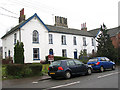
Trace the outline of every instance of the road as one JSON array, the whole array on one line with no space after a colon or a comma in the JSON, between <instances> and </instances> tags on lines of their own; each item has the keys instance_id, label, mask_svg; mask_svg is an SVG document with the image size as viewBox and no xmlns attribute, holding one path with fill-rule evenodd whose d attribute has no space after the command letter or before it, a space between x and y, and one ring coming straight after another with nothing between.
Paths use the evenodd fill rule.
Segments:
<instances>
[{"instance_id":1,"label":"road","mask_svg":"<svg viewBox=\"0 0 120 90\"><path fill-rule=\"evenodd\" d=\"M64 88L114 88L111 90L115 90L113 89L118 88L118 83L119 85L118 80L119 82L118 77L119 76L120 78L120 72L117 67L116 70L108 70L102 73L98 72L91 73L93 74L92 75L80 76L73 77L70 79L64 80L66 79L59 79L55 80L51 79L41 81L37 80L37 81L35 80L34 82L34 80L28 83L23 83L22 85L22 83L18 85L14 85L10 86L4 85L3 89L4 88L41 88L45 90L52 89L61 88L59 89Z\"/></svg>"}]
</instances>

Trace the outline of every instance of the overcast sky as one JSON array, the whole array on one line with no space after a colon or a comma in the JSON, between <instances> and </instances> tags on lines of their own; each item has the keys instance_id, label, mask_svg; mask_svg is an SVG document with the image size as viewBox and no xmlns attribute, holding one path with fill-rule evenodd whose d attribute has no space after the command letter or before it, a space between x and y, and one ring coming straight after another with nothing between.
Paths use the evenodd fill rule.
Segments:
<instances>
[{"instance_id":1,"label":"overcast sky","mask_svg":"<svg viewBox=\"0 0 120 90\"><path fill-rule=\"evenodd\" d=\"M104 23L107 27L109 30L109 28L113 28L118 26L118 4L119 0L0 0L0 38L8 31L13 27L17 25L19 20L18 21L19 15L19 11L23 8L24 8L26 17L26 19L33 15L35 13L39 14L38 15L42 20L45 24L53 25L54 23L54 16L59 16L66 17L68 21L68 27L71 28L81 29L81 24L86 22L87 29L90 30L101 27L99 26ZM0 46L2 45L1 42L2 43L0 39Z\"/></svg>"}]
</instances>

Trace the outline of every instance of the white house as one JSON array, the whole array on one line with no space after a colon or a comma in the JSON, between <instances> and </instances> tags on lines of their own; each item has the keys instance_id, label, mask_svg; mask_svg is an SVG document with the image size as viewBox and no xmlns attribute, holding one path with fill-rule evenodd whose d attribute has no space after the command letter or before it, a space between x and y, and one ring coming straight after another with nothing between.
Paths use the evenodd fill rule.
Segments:
<instances>
[{"instance_id":1,"label":"white house","mask_svg":"<svg viewBox=\"0 0 120 90\"><path fill-rule=\"evenodd\" d=\"M62 17L55 17L55 25L46 25L39 17L36 13L32 16L26 20L25 21L25 16L23 11L21 11L19 21L20 19L20 21L19 25L18 25L13 28L2 37L3 54L3 58L5 58L9 56L14 57L14 47L17 41L23 42L24 46L24 58L25 56L24 62L27 63L33 63L40 62L40 60L45 60L45 57L49 55L49 54L53 54L55 56L60 56L72 58L78 58L81 50L85 50L88 53L92 53L93 50L96 51L96 48L95 39L94 39L92 34L87 31L86 24L82 25L82 30L68 28L67 23L67 19Z\"/></svg>"}]
</instances>

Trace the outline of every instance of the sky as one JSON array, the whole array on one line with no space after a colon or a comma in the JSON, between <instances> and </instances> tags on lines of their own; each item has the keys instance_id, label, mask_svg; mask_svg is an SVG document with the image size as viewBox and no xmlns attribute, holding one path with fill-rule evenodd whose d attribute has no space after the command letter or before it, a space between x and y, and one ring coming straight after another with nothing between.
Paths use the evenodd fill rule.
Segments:
<instances>
[{"instance_id":1,"label":"sky","mask_svg":"<svg viewBox=\"0 0 120 90\"><path fill-rule=\"evenodd\" d=\"M67 18L69 28L81 29L81 24L86 22L87 30L90 30L98 28L104 23L107 27L109 30L109 28L113 28L118 26L118 4L119 0L0 0L0 38L8 31L13 27L17 25L18 25L19 18L20 12L21 9L24 8L24 12L26 16L26 19L33 15L35 13L37 13L44 23L50 25L54 25L54 18L55 16L59 16ZM0 46L2 46L2 42L0 39Z\"/></svg>"}]
</instances>

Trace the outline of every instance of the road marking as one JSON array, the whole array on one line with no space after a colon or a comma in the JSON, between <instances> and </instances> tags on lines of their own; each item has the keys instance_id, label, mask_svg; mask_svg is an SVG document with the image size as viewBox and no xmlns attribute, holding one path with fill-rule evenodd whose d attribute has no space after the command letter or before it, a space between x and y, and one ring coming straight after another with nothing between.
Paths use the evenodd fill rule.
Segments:
<instances>
[{"instance_id":1,"label":"road marking","mask_svg":"<svg viewBox=\"0 0 120 90\"><path fill-rule=\"evenodd\" d=\"M120 72L116 72L114 73L107 74L105 75L99 76L96 78L102 78L108 76L115 74L118 74Z\"/></svg>"},{"instance_id":2,"label":"road marking","mask_svg":"<svg viewBox=\"0 0 120 90\"><path fill-rule=\"evenodd\" d=\"M39 82L32 82L33 84L37 84Z\"/></svg>"},{"instance_id":3,"label":"road marking","mask_svg":"<svg viewBox=\"0 0 120 90\"><path fill-rule=\"evenodd\" d=\"M81 82L79 81L71 83L70 83L63 85L55 86L50 88L58 88L68 86L79 83Z\"/></svg>"}]
</instances>

